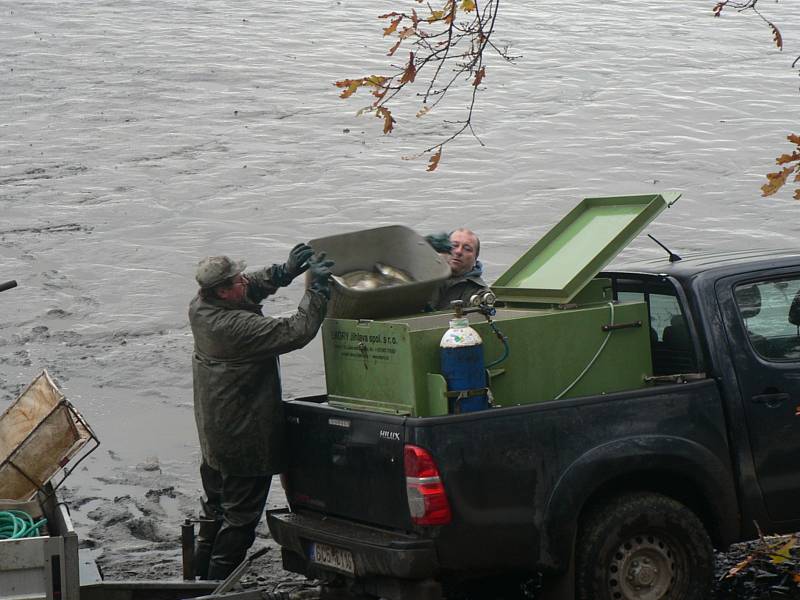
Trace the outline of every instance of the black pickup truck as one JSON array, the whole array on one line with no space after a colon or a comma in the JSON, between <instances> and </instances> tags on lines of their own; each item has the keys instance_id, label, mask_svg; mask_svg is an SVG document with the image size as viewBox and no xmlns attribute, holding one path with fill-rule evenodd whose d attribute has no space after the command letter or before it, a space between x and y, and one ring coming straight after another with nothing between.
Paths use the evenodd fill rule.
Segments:
<instances>
[{"instance_id":1,"label":"black pickup truck","mask_svg":"<svg viewBox=\"0 0 800 600\"><path fill-rule=\"evenodd\" d=\"M330 407L324 395L290 401L285 408L292 456L287 479L288 509L268 514L269 529L282 548L284 568L366 595L394 599L431 599L458 594L488 580L516 581L541 573L558 583L557 597L589 599L706 599L713 575L714 550L765 533L800 531L800 252L749 251L642 263L600 273L612 281L615 300L644 299L649 309L653 374L649 388L430 418L392 416Z\"/></svg>"}]
</instances>

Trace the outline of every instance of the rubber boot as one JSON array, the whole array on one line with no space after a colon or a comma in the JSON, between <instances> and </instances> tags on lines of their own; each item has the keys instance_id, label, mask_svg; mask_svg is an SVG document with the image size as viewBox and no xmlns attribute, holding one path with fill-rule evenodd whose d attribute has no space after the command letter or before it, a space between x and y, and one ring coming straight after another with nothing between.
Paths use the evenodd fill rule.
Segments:
<instances>
[{"instance_id":1,"label":"rubber boot","mask_svg":"<svg viewBox=\"0 0 800 600\"><path fill-rule=\"evenodd\" d=\"M255 524L242 527L230 527L226 522L220 530L216 537L208 568L208 580L224 580L245 559L247 551L255 540Z\"/></svg>"},{"instance_id":2,"label":"rubber boot","mask_svg":"<svg viewBox=\"0 0 800 600\"><path fill-rule=\"evenodd\" d=\"M201 521L195 546L194 563L194 572L195 576L203 580L209 579L208 572L211 556L216 536L223 523L220 519L215 521L205 522Z\"/></svg>"}]
</instances>

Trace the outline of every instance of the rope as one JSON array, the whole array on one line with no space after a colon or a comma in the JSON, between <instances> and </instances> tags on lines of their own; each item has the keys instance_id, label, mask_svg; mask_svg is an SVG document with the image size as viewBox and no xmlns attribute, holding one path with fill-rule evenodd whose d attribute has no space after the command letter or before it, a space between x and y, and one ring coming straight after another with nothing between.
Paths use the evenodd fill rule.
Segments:
<instances>
[{"instance_id":1,"label":"rope","mask_svg":"<svg viewBox=\"0 0 800 600\"><path fill-rule=\"evenodd\" d=\"M8 510L6 511L0 511L0 540L7 539L18 539L37 536L39 535L39 528L47 522L44 518L37 522L26 512L18 510Z\"/></svg>"}]
</instances>

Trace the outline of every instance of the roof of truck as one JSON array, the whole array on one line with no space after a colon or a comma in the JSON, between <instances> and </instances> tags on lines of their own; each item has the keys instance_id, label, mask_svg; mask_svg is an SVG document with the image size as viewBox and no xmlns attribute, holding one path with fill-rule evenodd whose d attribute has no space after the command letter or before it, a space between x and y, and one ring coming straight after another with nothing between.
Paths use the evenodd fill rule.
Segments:
<instances>
[{"instance_id":1,"label":"roof of truck","mask_svg":"<svg viewBox=\"0 0 800 600\"><path fill-rule=\"evenodd\" d=\"M739 250L711 253L707 252L687 254L681 254L681 260L670 263L667 255L657 258L638 261L626 261L611 265L603 272L623 272L657 274L665 274L681 279L691 278L704 273L734 271L740 271L741 264L747 264L754 269L796 265L800 259L800 248L786 248L784 249L760 249Z\"/></svg>"}]
</instances>

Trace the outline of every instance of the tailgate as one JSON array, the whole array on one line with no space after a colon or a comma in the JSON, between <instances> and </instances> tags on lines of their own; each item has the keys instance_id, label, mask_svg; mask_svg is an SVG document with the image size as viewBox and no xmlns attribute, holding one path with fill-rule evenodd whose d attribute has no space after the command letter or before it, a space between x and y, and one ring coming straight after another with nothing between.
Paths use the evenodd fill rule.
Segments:
<instances>
[{"instance_id":1,"label":"tailgate","mask_svg":"<svg viewBox=\"0 0 800 600\"><path fill-rule=\"evenodd\" d=\"M403 460L403 449L405 438L405 417L363 412L334 408L326 404L295 400L286 403L287 432L289 449L288 483L287 497L293 510L307 508L331 515L378 526L404 530L412 529L407 501Z\"/></svg>"}]
</instances>

